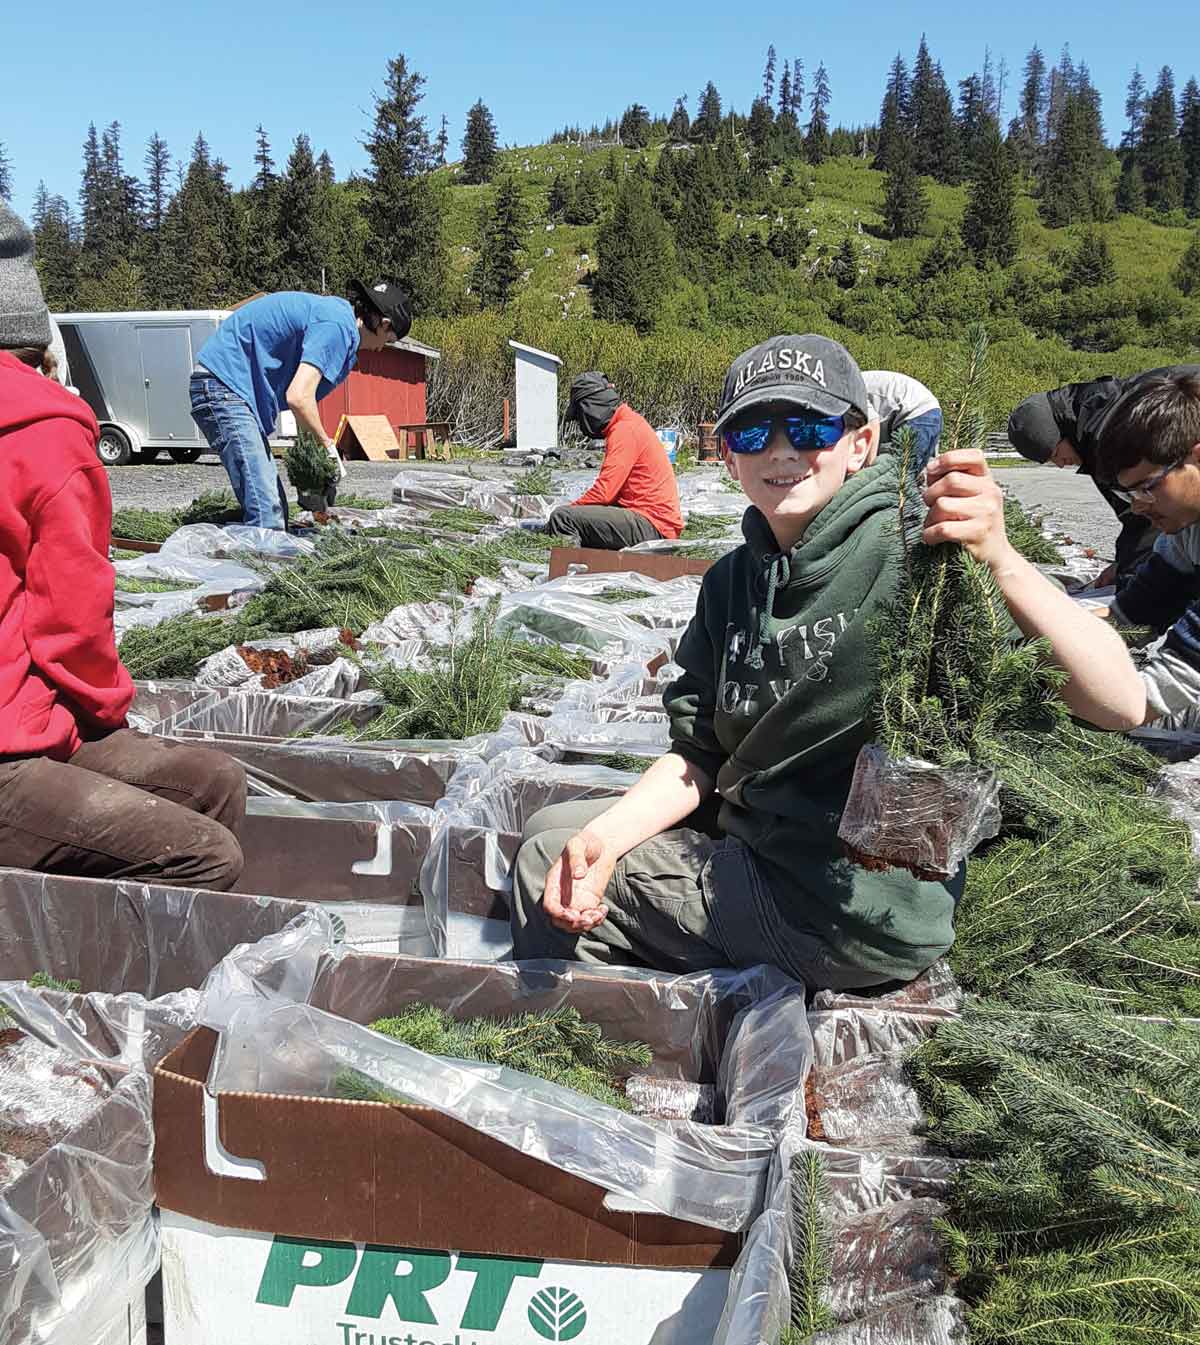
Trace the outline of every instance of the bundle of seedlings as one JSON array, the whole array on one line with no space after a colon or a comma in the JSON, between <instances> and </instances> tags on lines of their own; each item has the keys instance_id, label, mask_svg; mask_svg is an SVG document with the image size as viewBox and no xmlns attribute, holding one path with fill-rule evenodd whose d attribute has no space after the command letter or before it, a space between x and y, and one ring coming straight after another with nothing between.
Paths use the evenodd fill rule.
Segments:
<instances>
[{"instance_id":1,"label":"bundle of seedlings","mask_svg":"<svg viewBox=\"0 0 1200 1345\"><path fill-rule=\"evenodd\" d=\"M152 626L133 627L124 633L119 650L121 660L134 679L187 679L193 677L200 664L213 654L248 637L239 616L202 617L185 612Z\"/></svg>"},{"instance_id":2,"label":"bundle of seedlings","mask_svg":"<svg viewBox=\"0 0 1200 1345\"><path fill-rule=\"evenodd\" d=\"M943 1239L960 1296L968 1302L969 1338L978 1345L1128 1344L1175 1345L1200 1340L1200 1134L1196 1081L1200 1076L1200 1031L1194 1023L1134 1018L1111 1011L1102 997L1063 978L1043 974L1005 1004L968 1001L961 1020L948 1022L910 1058L909 1073L930 1117L929 1134L955 1156L968 1160L952 1188Z\"/></svg>"},{"instance_id":3,"label":"bundle of seedlings","mask_svg":"<svg viewBox=\"0 0 1200 1345\"><path fill-rule=\"evenodd\" d=\"M482 510L466 506L454 506L430 510L428 520L431 526L447 531L469 534L477 534L486 527L493 526L499 521L495 516Z\"/></svg>"},{"instance_id":4,"label":"bundle of seedlings","mask_svg":"<svg viewBox=\"0 0 1200 1345\"><path fill-rule=\"evenodd\" d=\"M139 577L122 574L118 572L115 579L115 591L118 602L122 594L157 593L167 593L185 590L197 587L198 580L179 580Z\"/></svg>"},{"instance_id":5,"label":"bundle of seedlings","mask_svg":"<svg viewBox=\"0 0 1200 1345\"><path fill-rule=\"evenodd\" d=\"M166 510L151 510L127 506L113 511L111 533L114 538L159 543L163 542L180 527L195 524L213 524L219 526L242 522L242 510L235 497L227 490L202 492L188 506Z\"/></svg>"},{"instance_id":6,"label":"bundle of seedlings","mask_svg":"<svg viewBox=\"0 0 1200 1345\"><path fill-rule=\"evenodd\" d=\"M514 495L548 496L553 488L553 475L550 467L543 465L528 469L513 479L509 488Z\"/></svg>"},{"instance_id":7,"label":"bundle of seedlings","mask_svg":"<svg viewBox=\"0 0 1200 1345\"><path fill-rule=\"evenodd\" d=\"M680 538L685 541L724 538L736 534L741 520L739 515L714 515L690 514Z\"/></svg>"},{"instance_id":8,"label":"bundle of seedlings","mask_svg":"<svg viewBox=\"0 0 1200 1345\"><path fill-rule=\"evenodd\" d=\"M1027 513L1016 499L1008 496L1004 502L1004 514L1005 530L1009 540L1016 550L1033 564L1062 564L1064 557L1043 530L1043 519L1041 515Z\"/></svg>"},{"instance_id":9,"label":"bundle of seedlings","mask_svg":"<svg viewBox=\"0 0 1200 1345\"><path fill-rule=\"evenodd\" d=\"M340 473L339 464L331 453L312 431L302 427L285 453L285 464L289 481L296 490L300 507L324 516L334 504Z\"/></svg>"},{"instance_id":10,"label":"bundle of seedlings","mask_svg":"<svg viewBox=\"0 0 1200 1345\"><path fill-rule=\"evenodd\" d=\"M789 1324L783 1331L779 1345L801 1345L835 1324L828 1302L833 1266L834 1242L829 1206L828 1182L822 1160L816 1150L806 1149L792 1157L788 1174L789 1192L787 1211L788 1235L791 1257L788 1273L790 1304Z\"/></svg>"},{"instance_id":11,"label":"bundle of seedlings","mask_svg":"<svg viewBox=\"0 0 1200 1345\"><path fill-rule=\"evenodd\" d=\"M564 1086L617 1108L632 1110L623 1088L630 1075L652 1063L652 1050L643 1042L622 1042L605 1038L599 1026L583 1019L576 1008L568 1006L549 1011L525 1013L508 1018L476 1018L459 1021L435 1006L415 1003L400 1014L370 1023L371 1029L431 1055L503 1066ZM338 1096L376 1101L396 1101L404 1099L355 1071L344 1071L337 1080Z\"/></svg>"},{"instance_id":12,"label":"bundle of seedlings","mask_svg":"<svg viewBox=\"0 0 1200 1345\"><path fill-rule=\"evenodd\" d=\"M653 764L654 758L637 755L622 751L616 751L604 755L599 758L597 764L611 769L633 773L643 773Z\"/></svg>"},{"instance_id":13,"label":"bundle of seedlings","mask_svg":"<svg viewBox=\"0 0 1200 1345\"><path fill-rule=\"evenodd\" d=\"M949 878L979 842L999 830L998 784L992 766L993 746L1000 735L1015 728L1043 733L1062 721L1065 711L1054 694L1066 678L1050 664L1048 641L1019 642L1004 600L988 568L955 543L926 547L920 539L921 499L910 435L900 434L901 481L898 526L903 553L900 587L877 632L879 688L874 740L861 749L839 831L851 859L867 868L902 867L925 879ZM949 419L945 448L982 447L987 429L983 413L987 333L976 327L963 370L961 395Z\"/></svg>"}]
</instances>

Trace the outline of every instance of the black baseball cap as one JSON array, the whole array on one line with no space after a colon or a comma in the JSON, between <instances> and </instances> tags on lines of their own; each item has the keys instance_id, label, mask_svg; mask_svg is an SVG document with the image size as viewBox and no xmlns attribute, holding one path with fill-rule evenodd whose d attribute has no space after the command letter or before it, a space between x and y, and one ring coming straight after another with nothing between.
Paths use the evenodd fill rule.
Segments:
<instances>
[{"instance_id":1,"label":"black baseball cap","mask_svg":"<svg viewBox=\"0 0 1200 1345\"><path fill-rule=\"evenodd\" d=\"M715 430L720 431L745 412L759 405L778 404L796 405L832 417L854 409L866 419L871 418L866 385L857 362L840 343L814 334L774 336L738 356L731 364L725 380Z\"/></svg>"},{"instance_id":2,"label":"black baseball cap","mask_svg":"<svg viewBox=\"0 0 1200 1345\"><path fill-rule=\"evenodd\" d=\"M377 310L382 317L390 321L396 339L403 339L412 327L412 316L407 295L399 288L382 280L369 288L360 280L352 279L350 283L354 293Z\"/></svg>"}]
</instances>

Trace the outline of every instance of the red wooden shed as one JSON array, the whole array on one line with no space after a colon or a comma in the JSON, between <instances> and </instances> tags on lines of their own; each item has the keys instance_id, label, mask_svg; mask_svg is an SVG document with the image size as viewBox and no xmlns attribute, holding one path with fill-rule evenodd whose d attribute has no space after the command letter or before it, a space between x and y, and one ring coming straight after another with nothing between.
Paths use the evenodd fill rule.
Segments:
<instances>
[{"instance_id":1,"label":"red wooden shed","mask_svg":"<svg viewBox=\"0 0 1200 1345\"><path fill-rule=\"evenodd\" d=\"M360 351L357 361L345 382L331 391L319 404L320 418L327 433L334 436L344 415L386 415L391 426L418 426L426 424L426 389L427 361L441 357L439 351L406 337L378 351Z\"/></svg>"}]
</instances>

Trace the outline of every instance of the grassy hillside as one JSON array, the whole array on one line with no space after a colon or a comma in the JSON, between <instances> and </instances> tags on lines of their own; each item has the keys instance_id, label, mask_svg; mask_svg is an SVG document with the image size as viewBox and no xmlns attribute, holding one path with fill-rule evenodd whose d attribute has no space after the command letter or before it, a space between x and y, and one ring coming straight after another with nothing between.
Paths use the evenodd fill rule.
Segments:
<instances>
[{"instance_id":1,"label":"grassy hillside","mask_svg":"<svg viewBox=\"0 0 1200 1345\"><path fill-rule=\"evenodd\" d=\"M634 150L547 145L503 151L496 175L511 171L523 185L528 213L523 278L506 310L474 313L468 288L480 209L488 207L494 188L458 185L458 166L446 168L447 234L460 318L419 320L415 333L445 352L430 393L436 411L455 420L465 438L487 439L499 429L499 399L511 395L508 337L551 350L564 358L563 387L582 368L603 367L631 400L659 423L693 424L712 417L723 371L734 354L775 331L816 329L844 341L864 367L899 367L943 392L962 328L974 314L986 317L994 340L992 420L1001 423L1014 402L1031 391L1107 372L1125 372L1195 356L1200 348L1200 300L1182 298L1171 277L1190 239L1190 229L1125 215L1096 227L1111 250L1117 278L1105 291L1122 343L1113 350L1078 349L1057 333L1062 306L1061 271L1082 230L1046 228L1030 195L1019 198L1020 252L1014 268L981 272L966 264L932 284L916 284L920 263L941 233L958 225L968 190L928 183L931 211L923 237L893 242L886 238L881 213L885 180L867 161L842 157L813 168L799 159L776 169L771 208L722 208L718 225L724 238L738 229L766 235L774 219L787 217L808 235L804 261L765 293L681 281L652 333L641 338L633 329L593 319L586 277L595 270L597 225L569 225L549 219L547 196L556 173L604 175L613 159L622 173L641 156L652 170L664 148ZM839 291L826 276L826 264L849 235L858 253L860 278L853 290Z\"/></svg>"}]
</instances>

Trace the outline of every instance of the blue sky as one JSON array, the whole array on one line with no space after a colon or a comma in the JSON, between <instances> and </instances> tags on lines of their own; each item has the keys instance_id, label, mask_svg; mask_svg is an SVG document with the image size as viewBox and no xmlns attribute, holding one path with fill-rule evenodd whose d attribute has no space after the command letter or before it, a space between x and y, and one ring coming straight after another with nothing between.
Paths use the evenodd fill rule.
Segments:
<instances>
[{"instance_id":1,"label":"blue sky","mask_svg":"<svg viewBox=\"0 0 1200 1345\"><path fill-rule=\"evenodd\" d=\"M74 203L86 125L121 121L127 171L140 170L145 141L157 129L175 157L185 158L198 129L227 163L237 186L251 177L255 125L264 123L280 164L299 130L330 152L339 176L365 163L360 141L387 59L401 50L427 78L425 110L434 129L445 112L456 153L466 110L480 96L493 111L502 143L534 143L562 123L601 121L636 99L664 111L685 91L693 112L703 83L711 77L724 97L744 109L757 91L768 43L775 43L780 59L800 56L810 73L823 58L831 75L833 121L850 124L876 118L886 66L898 48L910 62L922 29L952 84L981 65L986 44L1012 67L1005 112L1011 114L1025 53L1035 40L1052 60L1069 40L1074 58L1086 61L1103 96L1106 132L1115 141L1123 128L1124 87L1136 62L1151 82L1162 63L1172 64L1179 88L1191 73L1200 74L1200 9L1178 0L1137 7L1069 0L1053 5L1016 0L985 12L960 0L930 0L919 7L878 4L732 4L706 0L668 6L613 0L587 7L531 0L517 6L441 0L419 6L370 0L308 8L275 0L212 0L204 5L63 0L46 6L6 4L0 70L0 138L13 162L15 207L27 214L39 179Z\"/></svg>"}]
</instances>

